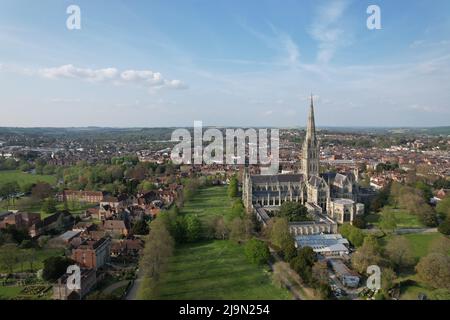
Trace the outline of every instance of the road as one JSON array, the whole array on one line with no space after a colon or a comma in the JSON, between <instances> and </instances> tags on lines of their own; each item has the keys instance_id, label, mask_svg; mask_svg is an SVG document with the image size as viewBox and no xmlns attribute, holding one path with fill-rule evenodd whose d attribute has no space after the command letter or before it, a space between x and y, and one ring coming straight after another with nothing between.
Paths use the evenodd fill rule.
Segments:
<instances>
[{"instance_id":1,"label":"road","mask_svg":"<svg viewBox=\"0 0 450 320\"><path fill-rule=\"evenodd\" d=\"M116 282L109 286L105 289L103 291L104 294L109 294L113 292L115 290L122 287L126 286L129 282L129 280L124 280L122 281Z\"/></svg>"},{"instance_id":2,"label":"road","mask_svg":"<svg viewBox=\"0 0 450 320\"><path fill-rule=\"evenodd\" d=\"M301 287L305 291L309 291L308 288L303 287L299 280L298 275L290 268L287 263L283 269L282 280L287 289L291 292L295 300L311 300L311 297L300 291L297 287ZM284 262L274 249L269 246L270 253L276 262ZM273 264L269 263L269 264L273 272ZM290 280L291 278L294 282L294 283ZM307 292L311 295L313 293Z\"/></svg>"},{"instance_id":3,"label":"road","mask_svg":"<svg viewBox=\"0 0 450 320\"><path fill-rule=\"evenodd\" d=\"M437 228L399 228L394 231L395 234L416 234L433 233L437 232ZM374 227L375 228L366 229L367 232L372 233L382 232L382 230L378 228Z\"/></svg>"},{"instance_id":4,"label":"road","mask_svg":"<svg viewBox=\"0 0 450 320\"><path fill-rule=\"evenodd\" d=\"M127 300L138 300L138 294L141 283L142 285L143 277L143 272L140 271L142 270L139 270L137 276L132 285L124 299Z\"/></svg>"}]
</instances>

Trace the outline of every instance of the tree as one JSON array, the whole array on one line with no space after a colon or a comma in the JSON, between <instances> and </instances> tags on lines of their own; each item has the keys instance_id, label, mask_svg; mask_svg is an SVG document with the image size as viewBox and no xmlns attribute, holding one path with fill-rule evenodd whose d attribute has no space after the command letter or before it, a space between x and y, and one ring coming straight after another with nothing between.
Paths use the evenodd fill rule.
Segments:
<instances>
[{"instance_id":1,"label":"tree","mask_svg":"<svg viewBox=\"0 0 450 320\"><path fill-rule=\"evenodd\" d=\"M312 267L316 260L315 253L311 247L303 247L298 251L298 255L291 260L290 264L292 268L300 277L306 284L311 285L313 282Z\"/></svg>"},{"instance_id":2,"label":"tree","mask_svg":"<svg viewBox=\"0 0 450 320\"><path fill-rule=\"evenodd\" d=\"M430 186L423 181L418 181L417 183L416 181L415 188L419 190L420 190L423 195L424 200L427 204L433 196L432 189Z\"/></svg>"},{"instance_id":3,"label":"tree","mask_svg":"<svg viewBox=\"0 0 450 320\"><path fill-rule=\"evenodd\" d=\"M31 191L33 197L37 199L42 200L48 198L52 195L52 189L49 183L39 182L35 184Z\"/></svg>"},{"instance_id":4,"label":"tree","mask_svg":"<svg viewBox=\"0 0 450 320\"><path fill-rule=\"evenodd\" d=\"M327 263L323 261L319 261L315 262L312 268L312 275L314 280L319 284L327 284L328 282L329 277L328 272Z\"/></svg>"},{"instance_id":5,"label":"tree","mask_svg":"<svg viewBox=\"0 0 450 320\"><path fill-rule=\"evenodd\" d=\"M197 216L191 215L190 215L186 217L186 235L187 241L192 242L194 242L200 240L202 236L202 224L200 220Z\"/></svg>"},{"instance_id":6,"label":"tree","mask_svg":"<svg viewBox=\"0 0 450 320\"><path fill-rule=\"evenodd\" d=\"M363 232L359 229L354 226L347 223L344 223L344 224L340 226L339 230L342 235L350 241L352 245L356 247L360 247L363 243L365 237Z\"/></svg>"},{"instance_id":7,"label":"tree","mask_svg":"<svg viewBox=\"0 0 450 320\"><path fill-rule=\"evenodd\" d=\"M436 215L432 208L427 204L423 204L418 207L417 208L417 213L419 217L419 220L425 225L429 227L436 227L438 224L437 216Z\"/></svg>"},{"instance_id":8,"label":"tree","mask_svg":"<svg viewBox=\"0 0 450 320\"><path fill-rule=\"evenodd\" d=\"M46 199L45 199L42 205L42 210L44 213L51 214L56 212L57 210L56 205L56 201L52 198L48 198Z\"/></svg>"},{"instance_id":9,"label":"tree","mask_svg":"<svg viewBox=\"0 0 450 320\"><path fill-rule=\"evenodd\" d=\"M450 235L450 217L447 217L438 227L438 231L443 234L446 235Z\"/></svg>"},{"instance_id":10,"label":"tree","mask_svg":"<svg viewBox=\"0 0 450 320\"><path fill-rule=\"evenodd\" d=\"M448 196L446 197L440 201L438 203L436 206L436 211L439 215L441 218L445 219L449 217L450 217L450 196Z\"/></svg>"},{"instance_id":11,"label":"tree","mask_svg":"<svg viewBox=\"0 0 450 320\"><path fill-rule=\"evenodd\" d=\"M450 256L439 253L431 253L426 256L421 258L419 262L416 267L417 273L420 279L430 286L434 288L445 289L450 290Z\"/></svg>"},{"instance_id":12,"label":"tree","mask_svg":"<svg viewBox=\"0 0 450 320\"><path fill-rule=\"evenodd\" d=\"M160 275L167 267L168 259L172 256L174 248L174 241L168 230L167 222L159 217L152 221L150 228L150 232L145 241L145 245L140 263L141 269L142 267L144 277L152 283L157 283L160 277Z\"/></svg>"},{"instance_id":13,"label":"tree","mask_svg":"<svg viewBox=\"0 0 450 320\"><path fill-rule=\"evenodd\" d=\"M238 199L234 201L230 212L226 217L227 221L231 221L236 218L242 218L244 214L245 210L244 206L241 199Z\"/></svg>"},{"instance_id":14,"label":"tree","mask_svg":"<svg viewBox=\"0 0 450 320\"><path fill-rule=\"evenodd\" d=\"M236 218L231 221L230 226L230 233L229 238L234 241L239 242L246 239L247 237L245 225L243 219L239 218Z\"/></svg>"},{"instance_id":15,"label":"tree","mask_svg":"<svg viewBox=\"0 0 450 320\"><path fill-rule=\"evenodd\" d=\"M293 236L289 234L287 234L283 239L281 245L281 252L285 261L290 262L297 254L297 249L295 246L295 240Z\"/></svg>"},{"instance_id":16,"label":"tree","mask_svg":"<svg viewBox=\"0 0 450 320\"><path fill-rule=\"evenodd\" d=\"M140 219L133 225L132 229L132 233L138 235L147 235L149 232L149 228L148 224L144 219Z\"/></svg>"},{"instance_id":17,"label":"tree","mask_svg":"<svg viewBox=\"0 0 450 320\"><path fill-rule=\"evenodd\" d=\"M44 264L42 277L47 281L51 281L54 282L64 274L66 273L68 266L73 265L74 261L68 258L60 256L54 256L48 258L44 260L43 265Z\"/></svg>"},{"instance_id":18,"label":"tree","mask_svg":"<svg viewBox=\"0 0 450 320\"><path fill-rule=\"evenodd\" d=\"M450 255L450 239L447 237L440 237L436 239L430 244L429 251L430 252L438 253L446 255Z\"/></svg>"},{"instance_id":19,"label":"tree","mask_svg":"<svg viewBox=\"0 0 450 320\"><path fill-rule=\"evenodd\" d=\"M310 220L307 214L308 214L306 207L302 204L298 202L284 202L281 206L279 210L276 214L276 216L288 218L287 219L292 222L295 221L306 221Z\"/></svg>"},{"instance_id":20,"label":"tree","mask_svg":"<svg viewBox=\"0 0 450 320\"><path fill-rule=\"evenodd\" d=\"M230 179L230 180L228 188L228 195L230 198L234 198L238 196L238 180L236 176L237 175L233 175Z\"/></svg>"},{"instance_id":21,"label":"tree","mask_svg":"<svg viewBox=\"0 0 450 320\"><path fill-rule=\"evenodd\" d=\"M387 296L389 295L389 291L395 286L395 282L397 278L397 276L395 272L390 268L383 268L381 276L381 289L386 297Z\"/></svg>"},{"instance_id":22,"label":"tree","mask_svg":"<svg viewBox=\"0 0 450 320\"><path fill-rule=\"evenodd\" d=\"M363 216L356 216L353 221L352 224L354 226L359 229L365 229L366 227L366 222Z\"/></svg>"},{"instance_id":23,"label":"tree","mask_svg":"<svg viewBox=\"0 0 450 320\"><path fill-rule=\"evenodd\" d=\"M23 253L26 261L29 263L31 272L34 272L34 264L37 260L37 256L36 251L34 248L30 248L30 249L24 251Z\"/></svg>"},{"instance_id":24,"label":"tree","mask_svg":"<svg viewBox=\"0 0 450 320\"><path fill-rule=\"evenodd\" d=\"M13 273L14 268L15 266L19 261L19 253L17 248L16 245L12 244L9 244L2 246L0 252L0 268L9 272L9 273Z\"/></svg>"},{"instance_id":25,"label":"tree","mask_svg":"<svg viewBox=\"0 0 450 320\"><path fill-rule=\"evenodd\" d=\"M379 226L382 230L387 232L391 232L397 228L397 224L395 216L393 212L389 211L384 211L381 216L381 220L380 221Z\"/></svg>"},{"instance_id":26,"label":"tree","mask_svg":"<svg viewBox=\"0 0 450 320\"><path fill-rule=\"evenodd\" d=\"M351 259L352 265L359 273L366 273L369 265L379 264L381 260L380 249L377 239L371 236L369 236L364 239L363 245L353 254Z\"/></svg>"},{"instance_id":27,"label":"tree","mask_svg":"<svg viewBox=\"0 0 450 320\"><path fill-rule=\"evenodd\" d=\"M289 268L289 264L288 263L279 261L274 264L273 267L272 281L275 286L279 288L285 287L284 286L284 270L288 269Z\"/></svg>"},{"instance_id":28,"label":"tree","mask_svg":"<svg viewBox=\"0 0 450 320\"><path fill-rule=\"evenodd\" d=\"M229 231L226 225L223 217L218 217L214 220L213 225L214 233L214 237L217 239L225 240L227 237L229 233Z\"/></svg>"},{"instance_id":29,"label":"tree","mask_svg":"<svg viewBox=\"0 0 450 320\"><path fill-rule=\"evenodd\" d=\"M268 232L271 243L280 248L281 248L284 240L289 233L289 229L288 222L286 218L273 218L270 222L269 229L268 227Z\"/></svg>"},{"instance_id":30,"label":"tree","mask_svg":"<svg viewBox=\"0 0 450 320\"><path fill-rule=\"evenodd\" d=\"M408 267L414 264L414 257L412 248L410 242L406 238L402 237L392 237L388 242L386 246L386 254L389 259L393 264L396 270L399 271L406 267Z\"/></svg>"},{"instance_id":31,"label":"tree","mask_svg":"<svg viewBox=\"0 0 450 320\"><path fill-rule=\"evenodd\" d=\"M270 255L269 249L266 243L262 241L255 238L254 238L250 240L245 244L244 252L248 260L254 264L262 264L267 263L268 259L269 259Z\"/></svg>"}]
</instances>

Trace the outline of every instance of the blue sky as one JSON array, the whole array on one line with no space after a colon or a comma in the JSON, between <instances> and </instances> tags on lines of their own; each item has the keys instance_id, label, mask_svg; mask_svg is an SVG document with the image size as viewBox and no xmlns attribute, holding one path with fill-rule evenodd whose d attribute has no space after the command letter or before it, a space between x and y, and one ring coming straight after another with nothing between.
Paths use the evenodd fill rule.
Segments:
<instances>
[{"instance_id":1,"label":"blue sky","mask_svg":"<svg viewBox=\"0 0 450 320\"><path fill-rule=\"evenodd\" d=\"M254 0L102 1L0 0L0 126L145 126L191 126L194 120L201 120L206 125L241 126L305 126L309 93L314 92L316 103L316 123L320 126L423 126L450 125L450 0L385 1L346 0L324 1ZM73 3L81 8L81 30L67 30L66 25L66 8ZM369 30L366 26L367 6L377 4L381 10L381 30Z\"/></svg>"}]
</instances>

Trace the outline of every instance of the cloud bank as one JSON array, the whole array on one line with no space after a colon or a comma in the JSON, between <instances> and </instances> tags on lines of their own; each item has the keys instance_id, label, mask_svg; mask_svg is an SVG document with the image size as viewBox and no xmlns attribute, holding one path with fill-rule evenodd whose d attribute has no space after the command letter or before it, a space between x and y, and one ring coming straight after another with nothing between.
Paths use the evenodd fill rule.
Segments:
<instances>
[{"instance_id":1,"label":"cloud bank","mask_svg":"<svg viewBox=\"0 0 450 320\"><path fill-rule=\"evenodd\" d=\"M152 90L165 88L172 89L183 89L187 87L181 80L170 80L163 77L161 73L148 70L128 70L120 71L116 68L113 67L100 69L82 68L77 67L71 64L68 64L57 67L49 68L43 68L36 71L37 75L49 79L76 79L91 82L110 82L114 84L131 84L141 86Z\"/></svg>"}]
</instances>

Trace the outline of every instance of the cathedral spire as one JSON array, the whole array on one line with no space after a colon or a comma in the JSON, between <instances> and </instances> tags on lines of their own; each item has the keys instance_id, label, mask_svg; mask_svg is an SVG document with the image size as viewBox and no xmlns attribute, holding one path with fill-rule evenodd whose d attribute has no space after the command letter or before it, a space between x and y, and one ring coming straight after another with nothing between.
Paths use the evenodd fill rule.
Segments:
<instances>
[{"instance_id":1,"label":"cathedral spire","mask_svg":"<svg viewBox=\"0 0 450 320\"><path fill-rule=\"evenodd\" d=\"M313 96L311 92L310 105L310 107L308 119L306 136L311 139L315 139L315 126L314 111Z\"/></svg>"},{"instance_id":2,"label":"cathedral spire","mask_svg":"<svg viewBox=\"0 0 450 320\"><path fill-rule=\"evenodd\" d=\"M303 146L302 155L302 172L308 179L312 176L319 176L319 146L315 131L314 106L313 99L313 95L311 94L310 108L306 130L306 134Z\"/></svg>"}]
</instances>

